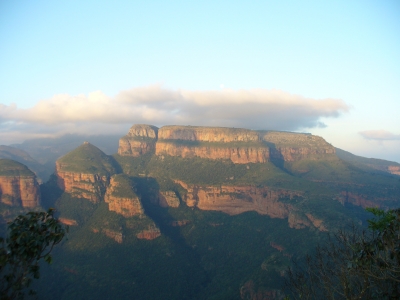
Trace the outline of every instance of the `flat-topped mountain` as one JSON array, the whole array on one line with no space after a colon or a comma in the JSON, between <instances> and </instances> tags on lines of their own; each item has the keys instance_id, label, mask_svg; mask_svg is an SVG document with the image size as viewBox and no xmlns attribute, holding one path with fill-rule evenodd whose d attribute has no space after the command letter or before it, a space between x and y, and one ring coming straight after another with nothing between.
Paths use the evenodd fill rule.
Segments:
<instances>
[{"instance_id":1,"label":"flat-topped mountain","mask_svg":"<svg viewBox=\"0 0 400 300\"><path fill-rule=\"evenodd\" d=\"M216 127L170 126L165 126L158 129L150 125L133 125L127 136L121 138L118 153L123 156L138 156L147 153L154 153L159 156L166 155L181 157L196 157L212 159L228 159L237 164L256 163L264 163L270 161L295 161L303 159L316 159L335 153L335 148L319 137L308 134L267 131L256 131L247 129Z\"/></svg>"}]
</instances>

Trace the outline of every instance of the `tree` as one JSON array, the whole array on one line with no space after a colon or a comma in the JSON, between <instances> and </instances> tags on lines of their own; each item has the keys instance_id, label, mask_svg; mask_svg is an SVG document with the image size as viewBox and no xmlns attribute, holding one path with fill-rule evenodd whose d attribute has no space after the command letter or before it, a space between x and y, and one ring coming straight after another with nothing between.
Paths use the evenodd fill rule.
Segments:
<instances>
[{"instance_id":1,"label":"tree","mask_svg":"<svg viewBox=\"0 0 400 300\"><path fill-rule=\"evenodd\" d=\"M303 262L295 262L293 267L289 268L285 280L285 288L291 295L295 299L400 299L400 209L385 211L375 208L367 210L374 214L375 218L369 221L368 231L359 231L354 224L350 231L340 230L329 239L328 243L322 246L318 246L313 256L307 256Z\"/></svg>"},{"instance_id":2,"label":"tree","mask_svg":"<svg viewBox=\"0 0 400 300\"><path fill-rule=\"evenodd\" d=\"M68 227L61 224L59 220L54 217L54 209L50 209L46 212L30 212L25 215L20 215L13 221L8 224L8 237L5 239L0 237L0 299L10 299L23 298L25 289L28 288L33 278L39 278L39 261L42 259L48 263L52 263L52 258L50 254L54 246L60 243L68 231Z\"/></svg>"}]
</instances>

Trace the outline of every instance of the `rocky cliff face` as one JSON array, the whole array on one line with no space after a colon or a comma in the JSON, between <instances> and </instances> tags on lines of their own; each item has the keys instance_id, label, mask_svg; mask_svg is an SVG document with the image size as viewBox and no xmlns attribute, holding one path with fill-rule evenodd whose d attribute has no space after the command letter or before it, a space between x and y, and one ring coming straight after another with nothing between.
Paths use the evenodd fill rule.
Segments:
<instances>
[{"instance_id":1,"label":"rocky cliff face","mask_svg":"<svg viewBox=\"0 0 400 300\"><path fill-rule=\"evenodd\" d=\"M109 183L109 176L101 176L98 174L91 174L68 172L63 172L60 164L56 163L57 185L63 190L68 193L72 194L74 197L87 199L95 203L99 202L102 198L106 189Z\"/></svg>"},{"instance_id":2,"label":"rocky cliff face","mask_svg":"<svg viewBox=\"0 0 400 300\"><path fill-rule=\"evenodd\" d=\"M111 177L110 184L107 189L104 199L106 203L108 203L110 211L113 211L126 217L131 217L135 215L143 215L144 211L143 207L137 195L133 190L128 177L124 175L120 174Z\"/></svg>"},{"instance_id":3,"label":"rocky cliff face","mask_svg":"<svg viewBox=\"0 0 400 300\"><path fill-rule=\"evenodd\" d=\"M187 190L184 200L189 207L197 207L203 210L215 210L224 212L233 215L239 214L248 211L254 211L277 218L285 218L289 216L290 205L277 201L282 197L292 197L299 193L281 190L272 190L267 187L260 188L253 186L209 186L189 185L181 181L177 181L183 188Z\"/></svg>"},{"instance_id":4,"label":"rocky cliff face","mask_svg":"<svg viewBox=\"0 0 400 300\"><path fill-rule=\"evenodd\" d=\"M155 148L155 143L157 139L158 129L157 127L150 125L146 125L141 124L137 125L133 125L130 129L127 135L121 138L119 142L118 154L124 156L130 156L137 157L146 153L150 152L154 152Z\"/></svg>"},{"instance_id":5,"label":"rocky cliff face","mask_svg":"<svg viewBox=\"0 0 400 300\"><path fill-rule=\"evenodd\" d=\"M285 132L272 132L270 131L266 132L260 131L260 135L263 141L265 141L271 148L271 159L281 159L282 161L289 162L298 161L304 159L318 159L330 154L335 154L335 148L324 140L323 138L309 134L305 134Z\"/></svg>"},{"instance_id":6,"label":"rocky cliff face","mask_svg":"<svg viewBox=\"0 0 400 300\"><path fill-rule=\"evenodd\" d=\"M335 153L335 149L322 138L308 134L281 132L257 131L245 129L216 127L170 126L164 126L157 131L156 127L148 125L134 125L126 136L121 138L118 154L126 156L138 156L153 151L158 155L166 155L184 157L196 157L212 159L228 159L237 164L260 163L276 160L291 162L307 158L316 159L326 155Z\"/></svg>"},{"instance_id":7,"label":"rocky cliff face","mask_svg":"<svg viewBox=\"0 0 400 300\"><path fill-rule=\"evenodd\" d=\"M165 155L176 156L185 158L196 157L212 159L228 159L237 164L256 163L264 163L269 161L269 149L265 147L259 146L252 147L233 145L229 145L229 144L221 146L217 145L199 145L199 146L179 144L171 141L158 141L156 145L156 155Z\"/></svg>"},{"instance_id":8,"label":"rocky cliff face","mask_svg":"<svg viewBox=\"0 0 400 300\"><path fill-rule=\"evenodd\" d=\"M0 202L13 206L19 206L32 208L40 205L40 192L38 183L35 174L32 172L24 165L15 161L7 159L0 159Z\"/></svg>"},{"instance_id":9,"label":"rocky cliff face","mask_svg":"<svg viewBox=\"0 0 400 300\"><path fill-rule=\"evenodd\" d=\"M198 141L209 142L220 142L224 143L235 142L255 142L260 141L260 137L256 131L245 129L232 128L214 127L203 127L181 126L165 126L159 129L159 139L172 140Z\"/></svg>"},{"instance_id":10,"label":"rocky cliff face","mask_svg":"<svg viewBox=\"0 0 400 300\"><path fill-rule=\"evenodd\" d=\"M175 192L173 191L167 191L163 192L160 192L159 197L159 205L163 207L172 207L176 208L179 207L180 203L180 201Z\"/></svg>"},{"instance_id":11,"label":"rocky cliff face","mask_svg":"<svg viewBox=\"0 0 400 300\"><path fill-rule=\"evenodd\" d=\"M177 181L187 192L183 199L189 207L196 207L203 210L212 210L221 211L231 215L239 214L248 211L255 211L260 214L267 215L273 218L288 218L289 227L298 229L308 227L314 227L321 231L328 231L324 225L322 220L315 218L311 213L304 214L296 210L288 201L283 202L279 201L283 198L291 200L295 197L300 197L302 193L295 191L290 191L281 189L277 190L266 187L244 186L210 186L190 185L181 181Z\"/></svg>"},{"instance_id":12,"label":"rocky cliff face","mask_svg":"<svg viewBox=\"0 0 400 300\"><path fill-rule=\"evenodd\" d=\"M58 186L67 193L71 193L75 197L88 199L93 202L99 202L103 197L110 180L110 177L117 172L113 164L112 158L103 153L100 149L86 142L85 143L61 158L56 163L56 172Z\"/></svg>"}]
</instances>

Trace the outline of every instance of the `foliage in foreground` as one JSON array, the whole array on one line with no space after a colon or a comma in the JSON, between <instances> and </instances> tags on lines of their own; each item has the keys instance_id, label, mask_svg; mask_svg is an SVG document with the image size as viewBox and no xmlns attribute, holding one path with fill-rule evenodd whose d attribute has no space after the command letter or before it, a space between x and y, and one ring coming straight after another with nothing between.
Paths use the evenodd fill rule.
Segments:
<instances>
[{"instance_id":1,"label":"foliage in foreground","mask_svg":"<svg viewBox=\"0 0 400 300\"><path fill-rule=\"evenodd\" d=\"M376 218L369 221L368 231L359 231L354 227L349 231L340 230L333 236L327 244L317 248L314 256L307 256L303 263L295 263L294 267L288 269L285 286L294 299L400 299L400 209L390 210L386 212L377 208L366 209L373 213Z\"/></svg>"},{"instance_id":2,"label":"foliage in foreground","mask_svg":"<svg viewBox=\"0 0 400 300\"><path fill-rule=\"evenodd\" d=\"M13 221L8 224L8 237L5 239L0 237L0 299L11 299L22 298L24 295L24 289L30 286L32 278L39 278L39 260L44 259L47 263L51 263L52 259L50 254L54 246L60 243L67 232L68 228L61 224L60 221L53 216L54 210L50 209L46 212L30 212L25 215L20 215Z\"/></svg>"}]
</instances>

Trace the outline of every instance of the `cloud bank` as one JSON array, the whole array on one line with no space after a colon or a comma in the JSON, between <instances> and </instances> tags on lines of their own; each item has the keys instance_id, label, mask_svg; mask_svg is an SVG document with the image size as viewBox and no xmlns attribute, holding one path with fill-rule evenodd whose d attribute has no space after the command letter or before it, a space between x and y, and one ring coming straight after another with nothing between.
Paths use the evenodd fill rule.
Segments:
<instances>
[{"instance_id":1,"label":"cloud bank","mask_svg":"<svg viewBox=\"0 0 400 300\"><path fill-rule=\"evenodd\" d=\"M325 126L321 118L334 118L349 110L349 106L339 99L313 99L291 94L278 90L253 89L249 90L236 90L224 89L216 91L202 91L174 90L163 88L160 84L123 91L114 97L110 97L99 91L84 95L72 96L65 94L57 95L50 99L41 101L32 107L27 109L18 108L15 104L8 106L0 104L0 136L2 140L21 139L29 137L41 137L67 133L99 134L104 133L126 133L131 124L140 123L152 124L157 126L170 125L192 125L238 127L257 129L284 130L298 130L306 128L321 127Z\"/></svg>"},{"instance_id":2,"label":"cloud bank","mask_svg":"<svg viewBox=\"0 0 400 300\"><path fill-rule=\"evenodd\" d=\"M385 141L383 140L400 140L400 134L394 134L388 131L384 130L372 130L368 131L363 131L358 133L366 139L371 140Z\"/></svg>"}]
</instances>

